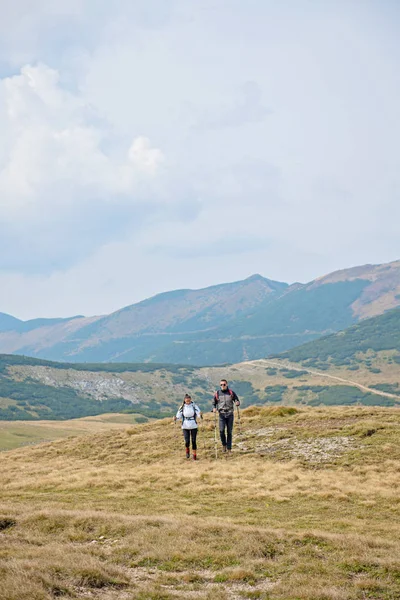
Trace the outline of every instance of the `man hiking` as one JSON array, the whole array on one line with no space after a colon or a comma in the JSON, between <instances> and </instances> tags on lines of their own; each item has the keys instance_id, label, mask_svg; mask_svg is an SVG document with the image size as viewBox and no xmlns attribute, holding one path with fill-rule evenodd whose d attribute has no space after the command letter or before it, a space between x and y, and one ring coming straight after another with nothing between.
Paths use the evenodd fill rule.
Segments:
<instances>
[{"instance_id":1,"label":"man hiking","mask_svg":"<svg viewBox=\"0 0 400 600\"><path fill-rule=\"evenodd\" d=\"M198 424L197 422L198 418L202 418L200 409L192 400L190 394L185 394L183 405L179 408L174 420L182 420L182 429L185 442L186 459L190 459L190 440L192 443L192 454L193 460L197 460L197 438Z\"/></svg>"},{"instance_id":2,"label":"man hiking","mask_svg":"<svg viewBox=\"0 0 400 600\"><path fill-rule=\"evenodd\" d=\"M232 434L234 419L234 406L240 406L240 402L235 392L228 387L228 383L226 379L221 379L220 384L220 389L215 393L213 401L213 412L219 412L219 425L220 437L223 448L223 452L231 452L232 446Z\"/></svg>"}]
</instances>

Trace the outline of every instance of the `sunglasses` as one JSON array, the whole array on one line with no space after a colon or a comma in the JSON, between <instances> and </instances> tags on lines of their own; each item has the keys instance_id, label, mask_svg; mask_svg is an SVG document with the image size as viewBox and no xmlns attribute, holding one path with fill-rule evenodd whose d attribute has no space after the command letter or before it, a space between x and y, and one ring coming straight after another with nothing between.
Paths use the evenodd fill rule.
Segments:
<instances>
[{"instance_id":1,"label":"sunglasses","mask_svg":"<svg viewBox=\"0 0 400 600\"><path fill-rule=\"evenodd\" d=\"M222 383L221 382L220 387L227 387L227 384L226 383Z\"/></svg>"}]
</instances>

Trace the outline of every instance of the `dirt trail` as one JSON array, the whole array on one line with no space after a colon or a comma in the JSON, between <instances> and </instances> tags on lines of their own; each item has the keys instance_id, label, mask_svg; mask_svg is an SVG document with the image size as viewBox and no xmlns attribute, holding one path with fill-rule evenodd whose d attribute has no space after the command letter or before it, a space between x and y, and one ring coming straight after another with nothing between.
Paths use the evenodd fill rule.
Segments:
<instances>
[{"instance_id":1,"label":"dirt trail","mask_svg":"<svg viewBox=\"0 0 400 600\"><path fill-rule=\"evenodd\" d=\"M272 360L266 359L262 359L255 361L250 362L257 363L263 363L280 368L289 368L292 370L301 371L305 371L310 374L331 379L357 387L362 390L368 392L382 396L396 399L400 404L400 396L398 395L368 387L364 385L357 382L340 377L331 375L324 372L317 371L310 369L306 367L300 367L288 362L283 363L279 363Z\"/></svg>"}]
</instances>

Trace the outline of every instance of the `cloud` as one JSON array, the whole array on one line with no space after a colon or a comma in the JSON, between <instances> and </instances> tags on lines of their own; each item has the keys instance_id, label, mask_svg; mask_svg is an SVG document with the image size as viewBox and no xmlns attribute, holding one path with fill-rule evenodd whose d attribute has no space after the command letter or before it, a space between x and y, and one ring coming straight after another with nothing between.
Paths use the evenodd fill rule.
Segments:
<instances>
[{"instance_id":1,"label":"cloud","mask_svg":"<svg viewBox=\"0 0 400 600\"><path fill-rule=\"evenodd\" d=\"M259 85L254 81L248 81L239 87L239 92L233 102L232 102L206 109L199 116L196 124L196 128L203 129L221 129L233 127L237 127L253 123L259 123L272 113L272 110L263 104L262 90Z\"/></svg>"},{"instance_id":2,"label":"cloud","mask_svg":"<svg viewBox=\"0 0 400 600\"><path fill-rule=\"evenodd\" d=\"M157 176L161 173L164 157L160 148L154 148L145 136L137 136L123 150L124 140L114 139L112 128L98 117L94 108L86 104L82 97L63 88L57 71L42 64L23 67L19 75L3 79L0 88L0 121L4 135L0 157L0 266L4 268L23 268L24 263L31 269L42 270L51 249L52 266L72 262L98 245L116 237L130 224L137 226L159 204L164 201L153 187Z\"/></svg>"},{"instance_id":3,"label":"cloud","mask_svg":"<svg viewBox=\"0 0 400 600\"><path fill-rule=\"evenodd\" d=\"M177 0L119 0L118 4L96 0L21 0L0 0L0 71L21 66L27 62L46 61L64 61L66 54L70 56L83 50L92 50L102 40L118 36L127 31L131 34L133 28L137 31L141 29L153 30L164 26L169 20L174 11Z\"/></svg>"},{"instance_id":4,"label":"cloud","mask_svg":"<svg viewBox=\"0 0 400 600\"><path fill-rule=\"evenodd\" d=\"M163 161L163 154L159 149L151 147L150 141L145 137L140 136L134 140L129 150L128 155L129 159L133 165L139 171L153 175L155 174L159 166Z\"/></svg>"},{"instance_id":5,"label":"cloud","mask_svg":"<svg viewBox=\"0 0 400 600\"><path fill-rule=\"evenodd\" d=\"M11 3L6 0L0 0L0 64L16 66L31 60L36 60L42 51L51 44L53 48L53 57L57 52L57 45L61 50L63 43L68 42L69 32L77 28L83 16L85 7L89 3L85 0L67 0L69 2L49 0L37 0L33 3L29 0L15 0Z\"/></svg>"}]
</instances>

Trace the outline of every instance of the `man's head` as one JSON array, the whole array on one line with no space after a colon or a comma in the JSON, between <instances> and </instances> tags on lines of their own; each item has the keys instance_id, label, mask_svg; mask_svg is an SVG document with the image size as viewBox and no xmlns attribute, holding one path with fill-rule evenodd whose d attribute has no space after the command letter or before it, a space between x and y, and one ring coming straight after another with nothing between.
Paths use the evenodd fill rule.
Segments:
<instances>
[{"instance_id":1,"label":"man's head","mask_svg":"<svg viewBox=\"0 0 400 600\"><path fill-rule=\"evenodd\" d=\"M185 394L184 401L187 405L188 404L192 402L191 396L189 394Z\"/></svg>"},{"instance_id":2,"label":"man's head","mask_svg":"<svg viewBox=\"0 0 400 600\"><path fill-rule=\"evenodd\" d=\"M228 387L228 383L226 379L221 379L220 382L220 386L222 390L226 390Z\"/></svg>"}]
</instances>

